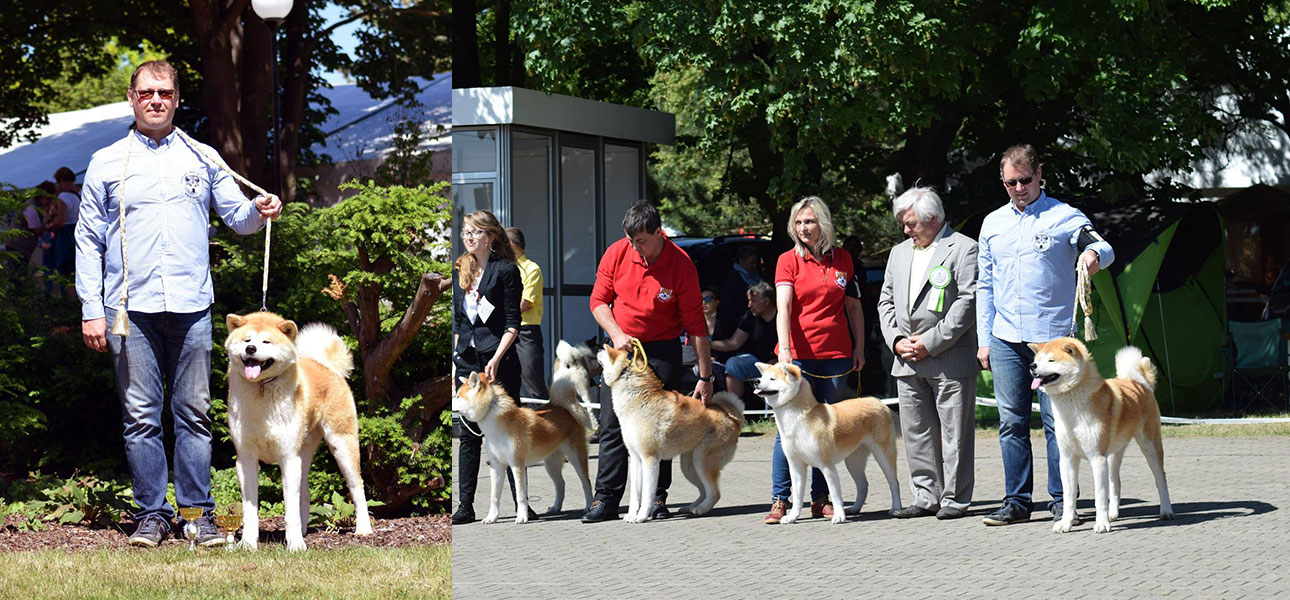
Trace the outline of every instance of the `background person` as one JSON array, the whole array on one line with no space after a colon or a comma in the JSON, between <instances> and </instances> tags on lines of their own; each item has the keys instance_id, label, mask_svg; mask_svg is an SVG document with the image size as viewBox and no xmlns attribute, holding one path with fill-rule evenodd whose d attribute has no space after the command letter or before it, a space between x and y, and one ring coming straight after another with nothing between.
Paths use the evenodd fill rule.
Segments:
<instances>
[{"instance_id":1,"label":"background person","mask_svg":"<svg viewBox=\"0 0 1290 600\"><path fill-rule=\"evenodd\" d=\"M75 227L79 217L80 196L77 192L75 174L70 168L63 166L58 169L54 175L58 199L62 201L65 208L64 224L57 233L54 242L54 261L56 270L63 275L71 275L74 271L74 262L76 246L74 236Z\"/></svg>"},{"instance_id":2,"label":"background person","mask_svg":"<svg viewBox=\"0 0 1290 600\"><path fill-rule=\"evenodd\" d=\"M174 420L174 488L178 506L203 508L197 541L202 545L222 545L224 538L215 527L210 489L211 422L209 414L212 337L210 309L213 299L207 230L212 209L228 226L241 234L251 234L280 213L282 205L276 196L259 196L249 201L223 164L213 164L206 156L217 156L212 148L183 138L172 123L180 98L176 70L164 61L147 61L134 71L126 94L136 120L125 138L95 153L87 169L75 235L77 293L82 303L82 331L85 344L98 352L111 351L122 408L125 448L138 510L131 545L154 547L168 534L175 510L167 501L168 465L161 420L167 400ZM108 332L107 321L127 310L128 337Z\"/></svg>"},{"instance_id":3,"label":"background person","mask_svg":"<svg viewBox=\"0 0 1290 600\"><path fill-rule=\"evenodd\" d=\"M679 391L683 372L681 338L682 331L706 332L697 271L687 254L666 237L657 208L642 200L626 210L622 223L625 237L608 246L599 263L595 283L589 304L594 318L605 331L615 348L630 350L633 337L641 341L650 367L668 390ZM585 524L616 519L626 483L628 456L612 400L602 403L598 468L593 505L581 519ZM706 335L692 336L700 376L692 393L706 404L711 400L713 378L709 339ZM671 479L671 461L662 461L652 515L656 519L670 517L665 505Z\"/></svg>"},{"instance_id":4,"label":"background person","mask_svg":"<svg viewBox=\"0 0 1290 600\"><path fill-rule=\"evenodd\" d=\"M544 356L544 341L541 328L543 313L543 293L544 279L540 267L525 255L526 246L523 232L517 227L506 228L506 233L515 253L515 262L520 273L522 288L520 303L521 323L515 344L521 368L520 396L547 400L549 395L546 383L546 370Z\"/></svg>"},{"instance_id":5,"label":"background person","mask_svg":"<svg viewBox=\"0 0 1290 600\"><path fill-rule=\"evenodd\" d=\"M779 257L775 274L777 306L776 330L778 343L777 358L780 362L798 365L818 402L833 403L841 399L845 380L842 375L862 368L864 361L864 325L856 267L850 254L837 246L829 208L819 197L807 196L797 202L790 211L789 233L796 246ZM786 512L791 480L789 468L777 433L772 456L772 508L763 521L768 524L778 523ZM831 518L835 509L827 495L827 483L819 469L812 469L811 516Z\"/></svg>"},{"instance_id":6,"label":"background person","mask_svg":"<svg viewBox=\"0 0 1290 600\"><path fill-rule=\"evenodd\" d=\"M1042 166L1033 147L1019 144L1004 151L1000 165L1001 178L1011 201L984 217L979 238L977 305L977 357L982 368L993 371L994 389L1000 416L1000 441L1005 474L1005 495L1001 508L982 519L986 525L1000 525L1029 520L1033 507L1033 464L1029 428L1032 394L1029 367L1034 355L1027 345L1072 334L1076 281L1076 259L1086 265L1090 275L1113 263L1113 248L1095 232L1082 211L1050 197L1042 190ZM1059 467L1059 456L1048 395L1037 391L1047 447L1049 506L1055 519L1060 518L1063 498Z\"/></svg>"},{"instance_id":7,"label":"background person","mask_svg":"<svg viewBox=\"0 0 1290 600\"><path fill-rule=\"evenodd\" d=\"M891 249L877 305L883 337L896 356L891 372L897 382L901 426L914 496L913 504L892 513L897 519L935 515L939 520L964 517L973 493L975 392L978 367L975 354L975 292L978 248L976 242L945 225L943 205L932 188L914 186L893 201L893 213L909 238Z\"/></svg>"},{"instance_id":8,"label":"background person","mask_svg":"<svg viewBox=\"0 0 1290 600\"><path fill-rule=\"evenodd\" d=\"M513 347L520 328L522 283L513 248L496 217L489 211L482 210L464 215L461 234L466 251L454 263L453 288L460 291L453 294L453 358L457 376L461 377L475 371L485 374L491 382L501 386L512 399L518 399L521 385L521 365ZM458 506L452 517L452 524L470 523L476 519L473 507L481 456L483 438L479 425L464 418L458 453ZM508 479L514 494L513 474L507 469Z\"/></svg>"},{"instance_id":9,"label":"background person","mask_svg":"<svg viewBox=\"0 0 1290 600\"><path fill-rule=\"evenodd\" d=\"M745 311L747 290L754 284L764 280L760 272L761 259L755 247L748 245L741 245L735 253L735 260L730 271L726 274L721 284L718 297L720 303L717 316L721 323L721 330L727 334L733 331ZM720 338L727 337L723 334Z\"/></svg>"},{"instance_id":10,"label":"background person","mask_svg":"<svg viewBox=\"0 0 1290 600\"><path fill-rule=\"evenodd\" d=\"M759 378L760 374L755 366L756 362L772 363L775 359L776 337L775 327L777 313L771 285L763 280L751 285L746 294L748 307L735 330L728 338L711 342L713 350L733 354L725 362L725 377L727 390L742 398L745 392L745 381Z\"/></svg>"}]
</instances>

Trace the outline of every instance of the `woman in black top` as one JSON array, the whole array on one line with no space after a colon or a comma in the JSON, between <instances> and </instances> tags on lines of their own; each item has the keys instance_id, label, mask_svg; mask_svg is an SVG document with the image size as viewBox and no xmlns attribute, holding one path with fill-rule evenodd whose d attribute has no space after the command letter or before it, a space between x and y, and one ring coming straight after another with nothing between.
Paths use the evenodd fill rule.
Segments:
<instances>
[{"instance_id":1,"label":"woman in black top","mask_svg":"<svg viewBox=\"0 0 1290 600\"><path fill-rule=\"evenodd\" d=\"M461 234L466 250L454 263L453 278L454 362L457 376L466 376L472 372L481 372L518 402L521 377L520 363L513 345L521 323L520 305L522 284L513 249L496 217L490 212L481 210L464 216ZM462 418L463 426L458 456L459 504L451 519L455 525L475 521L473 505L482 447L482 435L477 424Z\"/></svg>"}]
</instances>

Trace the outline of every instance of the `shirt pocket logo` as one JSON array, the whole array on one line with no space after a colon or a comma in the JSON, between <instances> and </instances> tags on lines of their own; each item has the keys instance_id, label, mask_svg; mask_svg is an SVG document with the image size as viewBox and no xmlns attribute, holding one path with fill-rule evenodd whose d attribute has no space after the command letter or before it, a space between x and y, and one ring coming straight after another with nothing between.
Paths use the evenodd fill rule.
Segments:
<instances>
[{"instance_id":1,"label":"shirt pocket logo","mask_svg":"<svg viewBox=\"0 0 1290 600\"><path fill-rule=\"evenodd\" d=\"M1052 246L1052 238L1047 232L1040 232L1033 235L1033 246L1036 252L1045 252Z\"/></svg>"},{"instance_id":2,"label":"shirt pocket logo","mask_svg":"<svg viewBox=\"0 0 1290 600\"><path fill-rule=\"evenodd\" d=\"M205 182L198 170L192 170L185 174L182 179L185 195L191 200L198 201L205 190Z\"/></svg>"},{"instance_id":3,"label":"shirt pocket logo","mask_svg":"<svg viewBox=\"0 0 1290 600\"><path fill-rule=\"evenodd\" d=\"M835 276L834 283L840 288L845 289L847 284L845 273L835 270Z\"/></svg>"},{"instance_id":4,"label":"shirt pocket logo","mask_svg":"<svg viewBox=\"0 0 1290 600\"><path fill-rule=\"evenodd\" d=\"M657 295L658 300L665 303L670 301L674 297L673 290L667 288L661 288Z\"/></svg>"}]
</instances>

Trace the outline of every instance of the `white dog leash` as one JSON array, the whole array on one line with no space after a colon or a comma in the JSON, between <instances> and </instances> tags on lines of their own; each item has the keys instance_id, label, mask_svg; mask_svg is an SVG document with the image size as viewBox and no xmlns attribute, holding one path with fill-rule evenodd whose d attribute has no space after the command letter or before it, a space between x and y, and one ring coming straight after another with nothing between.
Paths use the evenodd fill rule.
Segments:
<instances>
[{"instance_id":1,"label":"white dog leash","mask_svg":"<svg viewBox=\"0 0 1290 600\"><path fill-rule=\"evenodd\" d=\"M1076 266L1077 281L1076 296L1078 307L1083 311L1085 318L1084 322L1085 332L1084 337L1085 341L1093 341L1098 339L1092 317L1092 287L1087 265L1077 259ZM1072 312L1072 335L1075 331L1078 319L1078 310Z\"/></svg>"}]
</instances>

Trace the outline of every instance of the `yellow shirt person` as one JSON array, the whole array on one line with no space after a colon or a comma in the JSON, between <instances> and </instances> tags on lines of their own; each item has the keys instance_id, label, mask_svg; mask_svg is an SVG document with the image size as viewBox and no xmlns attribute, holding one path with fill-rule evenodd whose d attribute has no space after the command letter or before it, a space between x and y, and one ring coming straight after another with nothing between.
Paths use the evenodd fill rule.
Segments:
<instances>
[{"instance_id":1,"label":"yellow shirt person","mask_svg":"<svg viewBox=\"0 0 1290 600\"><path fill-rule=\"evenodd\" d=\"M521 367L521 381L520 394L522 398L548 399L548 392L545 375L547 368L544 356L544 342L540 326L543 315L543 275L540 266L525 256L525 241L523 233L520 229L512 227L506 230L516 255L516 264L520 272L523 289L521 296L521 327L515 343Z\"/></svg>"}]
</instances>

